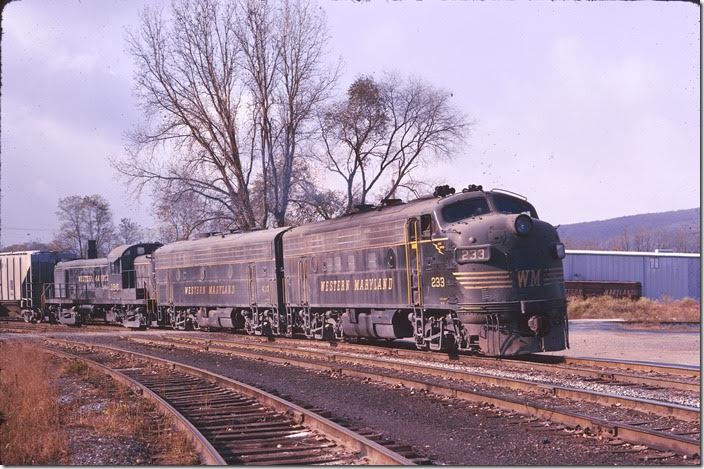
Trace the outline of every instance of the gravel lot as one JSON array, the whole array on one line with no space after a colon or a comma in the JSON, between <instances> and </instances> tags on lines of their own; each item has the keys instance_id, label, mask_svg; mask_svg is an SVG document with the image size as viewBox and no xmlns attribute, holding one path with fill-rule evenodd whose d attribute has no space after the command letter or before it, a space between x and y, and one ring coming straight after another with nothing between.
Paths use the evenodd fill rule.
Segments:
<instances>
[{"instance_id":1,"label":"gravel lot","mask_svg":"<svg viewBox=\"0 0 704 469\"><path fill-rule=\"evenodd\" d=\"M548 354L576 357L589 357L609 359L643 361L656 363L700 366L701 345L700 340L700 327L696 325L660 325L634 324L617 321L607 321L577 320L570 322L570 349Z\"/></svg>"}]
</instances>

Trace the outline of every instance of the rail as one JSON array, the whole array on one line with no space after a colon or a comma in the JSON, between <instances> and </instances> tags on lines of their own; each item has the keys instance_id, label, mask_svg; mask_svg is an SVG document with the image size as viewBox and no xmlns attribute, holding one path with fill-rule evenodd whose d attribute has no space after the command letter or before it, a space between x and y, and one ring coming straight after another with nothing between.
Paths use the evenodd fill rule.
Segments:
<instances>
[{"instance_id":1,"label":"rail","mask_svg":"<svg viewBox=\"0 0 704 469\"><path fill-rule=\"evenodd\" d=\"M580 401L588 401L601 406L612 406L652 413L656 415L678 418L686 422L698 422L700 414L697 409L641 399L629 399L603 393L582 391L571 389L503 379L495 377L435 369L427 366L385 363L380 359L354 357L348 364L339 353L325 361L311 360L312 354L306 354L296 357L290 354L278 357L255 352L258 347L218 347L211 343L191 344L157 340L131 338L132 342L177 348L196 349L267 361L274 363L294 365L302 368L333 371L343 375L369 379L389 384L423 389L436 394L474 402L488 403L502 409L513 411L567 425L586 427L611 436L618 436L621 440L636 444L644 444L653 448L691 456L699 454L700 442L687 436L645 427L633 424L596 417L567 408L560 408L517 399L508 395L501 396L490 392L475 390L461 383L451 384L422 378L418 376L452 377L473 383L490 384L555 396ZM374 366L401 372L360 371L362 365Z\"/></svg>"},{"instance_id":2,"label":"rail","mask_svg":"<svg viewBox=\"0 0 704 469\"><path fill-rule=\"evenodd\" d=\"M261 405L278 412L293 416L294 422L321 433L342 447L354 452L357 456L366 458L373 465L413 465L414 461L403 456L387 448L328 419L274 395L233 379L212 373L184 364L160 358L115 347L90 344L80 344L93 348L120 354L127 354L135 358L160 364L190 376L197 377L213 385L217 385L257 401ZM76 346L76 343L60 340L51 340L50 343L66 346ZM269 453L286 453L286 448L277 448L269 449ZM306 460L282 461L287 464L296 463L306 463ZM242 454L233 449L237 461L241 461ZM267 463L283 463L274 458ZM188 391L188 395L198 395L198 392ZM222 437L222 433L217 433L215 441ZM214 401L212 405L217 405L220 401Z\"/></svg>"},{"instance_id":3,"label":"rail","mask_svg":"<svg viewBox=\"0 0 704 469\"><path fill-rule=\"evenodd\" d=\"M60 358L73 359L79 359L92 369L111 377L116 381L133 390L138 394L152 401L161 413L168 418L185 434L199 456L201 462L207 465L226 465L226 462L205 437L178 411L156 393L144 385L122 373L100 364L87 358L64 352L51 349L46 346L41 349Z\"/></svg>"}]
</instances>

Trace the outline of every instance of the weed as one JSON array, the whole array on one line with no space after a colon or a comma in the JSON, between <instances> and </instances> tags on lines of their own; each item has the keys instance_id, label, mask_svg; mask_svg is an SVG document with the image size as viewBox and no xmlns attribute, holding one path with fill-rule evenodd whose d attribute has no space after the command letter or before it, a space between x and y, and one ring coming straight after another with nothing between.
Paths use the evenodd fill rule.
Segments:
<instances>
[{"instance_id":1,"label":"weed","mask_svg":"<svg viewBox=\"0 0 704 469\"><path fill-rule=\"evenodd\" d=\"M50 383L51 377L55 376L54 368L47 356L26 345L1 343L0 348L0 411L3 416L3 421L0 425L0 464L9 465L33 465L60 464L66 453L66 441L60 429L60 414L54 387Z\"/></svg>"},{"instance_id":2,"label":"weed","mask_svg":"<svg viewBox=\"0 0 704 469\"><path fill-rule=\"evenodd\" d=\"M83 362L78 360L70 360L63 368L64 372L69 375L73 375L80 376L84 375L88 369L87 365Z\"/></svg>"},{"instance_id":3,"label":"weed","mask_svg":"<svg viewBox=\"0 0 704 469\"><path fill-rule=\"evenodd\" d=\"M568 297L568 315L570 319L609 319L620 318L627 321L646 322L701 322L700 302L689 298L678 300L673 300L666 298L657 301L646 298L641 298L637 300L632 300L624 298L615 298L607 296L583 298L573 297Z\"/></svg>"}]
</instances>

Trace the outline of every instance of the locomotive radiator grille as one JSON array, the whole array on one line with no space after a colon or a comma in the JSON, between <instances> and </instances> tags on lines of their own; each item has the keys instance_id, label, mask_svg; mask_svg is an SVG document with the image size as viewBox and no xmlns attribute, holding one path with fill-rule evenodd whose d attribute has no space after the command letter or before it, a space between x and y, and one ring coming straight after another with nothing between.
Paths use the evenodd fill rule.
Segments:
<instances>
[{"instance_id":1,"label":"locomotive radiator grille","mask_svg":"<svg viewBox=\"0 0 704 469\"><path fill-rule=\"evenodd\" d=\"M513 284L509 273L504 271L505 272L454 272L452 273L462 288L468 290L490 288L511 288Z\"/></svg>"}]
</instances>

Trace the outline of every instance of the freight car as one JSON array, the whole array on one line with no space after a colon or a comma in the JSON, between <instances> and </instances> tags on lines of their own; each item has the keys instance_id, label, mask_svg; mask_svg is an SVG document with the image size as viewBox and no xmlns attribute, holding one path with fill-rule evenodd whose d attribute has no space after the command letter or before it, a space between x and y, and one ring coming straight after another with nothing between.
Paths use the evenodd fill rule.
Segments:
<instances>
[{"instance_id":1,"label":"freight car","mask_svg":"<svg viewBox=\"0 0 704 469\"><path fill-rule=\"evenodd\" d=\"M58 262L77 258L73 253L65 252L32 250L34 251L0 252L0 310L3 314L22 317L26 322L51 321L55 320L54 316L42 314L43 298L42 285L54 283L54 266Z\"/></svg>"},{"instance_id":2,"label":"freight car","mask_svg":"<svg viewBox=\"0 0 704 469\"><path fill-rule=\"evenodd\" d=\"M115 248L104 258L93 258L59 262L54 269L54 282L44 289L45 307L49 314L56 316L62 324L76 325L88 322L100 322L119 323L132 328L147 327L150 321L150 311L154 305L148 286L148 279L138 277L136 266L149 262L145 257L162 245L158 243L141 243L130 245L123 245Z\"/></svg>"},{"instance_id":3,"label":"freight car","mask_svg":"<svg viewBox=\"0 0 704 469\"><path fill-rule=\"evenodd\" d=\"M642 295L642 286L641 282L627 281L565 281L565 285L568 296L572 296L584 298L602 296L610 296L614 298L628 298L634 300L640 299Z\"/></svg>"}]
</instances>

